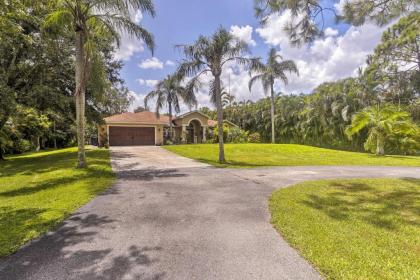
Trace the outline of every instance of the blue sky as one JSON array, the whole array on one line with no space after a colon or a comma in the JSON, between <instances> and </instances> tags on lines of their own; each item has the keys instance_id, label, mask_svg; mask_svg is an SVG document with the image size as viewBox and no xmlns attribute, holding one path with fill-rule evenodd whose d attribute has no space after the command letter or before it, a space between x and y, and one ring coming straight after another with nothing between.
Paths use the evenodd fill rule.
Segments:
<instances>
[{"instance_id":1,"label":"blue sky","mask_svg":"<svg viewBox=\"0 0 420 280\"><path fill-rule=\"evenodd\" d=\"M300 71L299 77L292 75L288 86L276 83L276 89L286 93L309 93L320 83L354 75L358 67L362 66L367 54L371 53L374 47L378 42L383 29L370 24L358 28L335 24L332 13L328 15L326 25L326 36L316 41L310 45L299 48L292 47L283 31L284 24L292 18L289 13L273 15L265 27L261 27L254 16L253 7L253 0L175 0L154 0L157 15L154 19L146 15L137 18L142 25L154 34L157 46L153 59L149 50L145 49L142 43L127 37L123 38L121 49L117 51L116 57L125 60L122 75L136 99L134 106L141 104L145 94L153 89L153 84L175 70L176 64L182 57L180 52L173 47L177 44L190 44L200 35L210 35L221 25L249 43L253 56L264 57L270 47L276 47L284 58L296 60ZM225 82L230 75L231 83L231 93L235 95L238 100L247 99L256 100L265 96L260 86L251 93L247 90L248 73L235 66L230 66L226 69ZM205 87L197 94L201 106L210 106ZM325 1L323 4L340 10L338 1Z\"/></svg>"}]
</instances>

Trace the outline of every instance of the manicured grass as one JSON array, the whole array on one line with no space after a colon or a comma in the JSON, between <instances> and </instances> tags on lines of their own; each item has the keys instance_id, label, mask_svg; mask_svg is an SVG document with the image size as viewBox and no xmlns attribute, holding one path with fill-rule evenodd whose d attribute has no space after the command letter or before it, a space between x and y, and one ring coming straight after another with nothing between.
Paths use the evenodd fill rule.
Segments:
<instances>
[{"instance_id":1,"label":"manicured grass","mask_svg":"<svg viewBox=\"0 0 420 280\"><path fill-rule=\"evenodd\" d=\"M220 167L234 167L238 168L243 167L274 166L297 166L320 165L366 165L389 166L420 166L420 156L385 156L381 157L370 154L333 150L301 145L285 144L226 144L225 149L226 159L229 163L222 165L218 163L218 144L198 144L196 145L182 145L164 146L168 150L174 152L180 155L194 159Z\"/></svg>"},{"instance_id":2,"label":"manicured grass","mask_svg":"<svg viewBox=\"0 0 420 280\"><path fill-rule=\"evenodd\" d=\"M87 150L89 168L82 170L76 168L76 148L59 150L34 153L10 157L5 161L0 163L0 256L4 256L15 251L27 241L51 229L79 207L87 202L114 182L114 175L111 169L109 159L109 151L97 149Z\"/></svg>"},{"instance_id":3,"label":"manicured grass","mask_svg":"<svg viewBox=\"0 0 420 280\"><path fill-rule=\"evenodd\" d=\"M307 182L274 192L269 203L273 225L291 245L298 249L303 256L308 260L328 279L420 279L420 179L348 179L346 180L327 180Z\"/></svg>"}]
</instances>

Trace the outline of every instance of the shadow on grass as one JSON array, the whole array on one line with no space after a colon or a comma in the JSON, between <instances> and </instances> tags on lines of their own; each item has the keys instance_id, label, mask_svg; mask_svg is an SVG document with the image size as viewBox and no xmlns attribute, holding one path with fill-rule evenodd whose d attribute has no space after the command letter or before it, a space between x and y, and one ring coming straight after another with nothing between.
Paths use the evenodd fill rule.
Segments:
<instances>
[{"instance_id":1,"label":"shadow on grass","mask_svg":"<svg viewBox=\"0 0 420 280\"><path fill-rule=\"evenodd\" d=\"M21 279L39 279L43 277L50 279L65 279L76 280L122 279L128 277L132 279L163 279L166 272L148 273L147 268L158 262L158 258L150 256L155 255L163 249L159 247L139 246L134 245L128 246L125 252L120 248L121 244L116 243L112 244L118 247L118 254L113 253L115 247L105 248L96 246L103 249L91 249L99 238L98 234L108 227L113 227L116 221L104 216L82 213L77 213L64 222L56 231L46 235L39 239L32 242L13 255L0 259L0 279ZM43 211L32 209L27 209L23 212L15 213L2 208L2 218L11 219L18 219L22 225L29 221L36 227L42 226L44 222L41 217ZM32 218L34 214L38 219Z\"/></svg>"},{"instance_id":2,"label":"shadow on grass","mask_svg":"<svg viewBox=\"0 0 420 280\"><path fill-rule=\"evenodd\" d=\"M41 191L62 188L80 181L98 178L106 178L113 179L114 175L110 168L107 169L101 168L108 165L108 159L104 150L89 150L88 157L89 167L83 170L76 170L74 166L76 153L63 151L50 155L40 156L33 158L16 158L12 159L0 166L1 170L0 174L3 176L25 175L29 176L34 175L41 175L48 172L69 170L65 175L55 175L42 176L43 180L33 181L22 187L17 185L16 189L9 185L7 191L0 190L0 197L11 197L36 194ZM95 185L91 185L88 190L92 194L97 194L102 188L98 189Z\"/></svg>"},{"instance_id":3,"label":"shadow on grass","mask_svg":"<svg viewBox=\"0 0 420 280\"><path fill-rule=\"evenodd\" d=\"M404 225L420 226L420 223L412 218L420 216L420 208L416 204L420 199L420 179L408 178L403 179L418 186L414 188L405 187L397 190L385 191L380 191L365 184L352 182L335 182L330 185L338 190L323 195L309 194L306 199L300 203L322 212L332 218L338 220L356 219L380 228L390 230L398 230L399 226Z\"/></svg>"},{"instance_id":4,"label":"shadow on grass","mask_svg":"<svg viewBox=\"0 0 420 280\"><path fill-rule=\"evenodd\" d=\"M94 179L95 173L88 172L88 174L68 177L64 177L54 178L40 182L35 183L31 186L24 187L15 189L8 191L0 192L0 197L11 197L25 195L29 195L37 193L41 191L54 189L59 188L63 188L76 182L82 180L90 179ZM97 194L98 190L95 186L91 186L88 191L92 194ZM113 174L110 172L107 174L101 172L100 176L105 177L112 178Z\"/></svg>"},{"instance_id":5,"label":"shadow on grass","mask_svg":"<svg viewBox=\"0 0 420 280\"><path fill-rule=\"evenodd\" d=\"M57 150L49 154L38 153L35 157L19 156L12 158L10 158L5 161L0 162L0 176L11 176L19 174L22 175L31 175L43 173L61 169L72 168L76 168L77 153L76 151L64 150ZM99 149L95 149L93 150L87 150L86 153L89 166L90 165L103 165L108 162L108 158L106 157L107 151Z\"/></svg>"}]
</instances>

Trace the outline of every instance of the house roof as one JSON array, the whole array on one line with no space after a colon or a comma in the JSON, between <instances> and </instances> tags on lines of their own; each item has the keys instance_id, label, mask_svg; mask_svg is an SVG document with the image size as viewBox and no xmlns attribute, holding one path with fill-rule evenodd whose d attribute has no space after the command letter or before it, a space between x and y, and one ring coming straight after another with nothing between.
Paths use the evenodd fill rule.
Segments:
<instances>
[{"instance_id":1,"label":"house roof","mask_svg":"<svg viewBox=\"0 0 420 280\"><path fill-rule=\"evenodd\" d=\"M179 119L181 119L191 114L196 113L197 113L209 119L209 118L210 117L205 114L197 110L193 110L195 111L191 111L181 115L174 118L174 120Z\"/></svg>"},{"instance_id":2,"label":"house roof","mask_svg":"<svg viewBox=\"0 0 420 280\"><path fill-rule=\"evenodd\" d=\"M165 125L169 125L169 117L166 115L160 115L159 118L156 115L156 113L148 111L145 111L137 113L128 112L116 115L111 116L104 119L107 124L137 124L154 125L161 124ZM174 118L174 120L183 118L193 113L198 113L208 118L208 116L198 111L192 111ZM213 127L217 126L217 121L209 119L208 122L208 126ZM225 119L224 122L237 127L237 125Z\"/></svg>"},{"instance_id":3,"label":"house roof","mask_svg":"<svg viewBox=\"0 0 420 280\"><path fill-rule=\"evenodd\" d=\"M152 125L161 124L169 125L169 117L165 115L160 115L159 118L156 115L156 113L148 111L142 111L144 112L134 113L128 112L116 115L111 116L104 119L107 124L118 123L131 123L148 124Z\"/></svg>"}]
</instances>

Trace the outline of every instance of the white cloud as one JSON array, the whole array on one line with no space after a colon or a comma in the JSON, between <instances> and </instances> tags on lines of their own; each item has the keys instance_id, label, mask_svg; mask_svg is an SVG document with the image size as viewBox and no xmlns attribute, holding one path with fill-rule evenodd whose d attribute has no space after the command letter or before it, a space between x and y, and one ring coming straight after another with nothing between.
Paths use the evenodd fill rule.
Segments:
<instances>
[{"instance_id":1,"label":"white cloud","mask_svg":"<svg viewBox=\"0 0 420 280\"><path fill-rule=\"evenodd\" d=\"M339 33L339 31L330 27L327 27L324 31L325 36L332 36L330 37L337 36Z\"/></svg>"},{"instance_id":2,"label":"white cloud","mask_svg":"<svg viewBox=\"0 0 420 280\"><path fill-rule=\"evenodd\" d=\"M136 80L139 84L143 86L153 87L160 81L156 80L148 79L149 80L141 79L141 78Z\"/></svg>"},{"instance_id":3,"label":"white cloud","mask_svg":"<svg viewBox=\"0 0 420 280\"><path fill-rule=\"evenodd\" d=\"M257 29L256 31L264 40L268 44L280 48L280 54L286 59L291 59L296 62L301 76L290 75L289 85L280 89L283 91L297 93L303 92L307 93L311 91L318 85L327 81L332 81L343 78L356 75L358 68L364 65L368 54L372 53L376 45L379 43L382 33L386 27L379 27L373 24L369 23L359 27L352 26L343 34L339 36L337 30L330 28L325 29L325 37L317 39L311 44L298 48L291 46L287 35L282 27L291 19L291 14L287 11L280 15L272 15L269 19L266 26Z\"/></svg>"},{"instance_id":4,"label":"white cloud","mask_svg":"<svg viewBox=\"0 0 420 280\"><path fill-rule=\"evenodd\" d=\"M140 23L143 18L143 16L141 10L137 10L134 17L134 21L138 24Z\"/></svg>"},{"instance_id":5,"label":"white cloud","mask_svg":"<svg viewBox=\"0 0 420 280\"><path fill-rule=\"evenodd\" d=\"M145 94L139 94L133 91L129 91L129 95L133 98L133 102L132 103L128 109L128 111L132 111L131 112L139 106L144 106L144 100Z\"/></svg>"},{"instance_id":6,"label":"white cloud","mask_svg":"<svg viewBox=\"0 0 420 280\"><path fill-rule=\"evenodd\" d=\"M128 61L135 53L143 52L145 48L144 47L144 42L126 33L122 33L121 36L120 43L120 47L115 50L114 57L116 59ZM137 11L133 11L129 14L131 14L131 18L135 23L139 24L141 21L143 17L141 12L142 11L138 10Z\"/></svg>"},{"instance_id":7,"label":"white cloud","mask_svg":"<svg viewBox=\"0 0 420 280\"><path fill-rule=\"evenodd\" d=\"M230 27L230 33L236 37L237 38L245 42L249 45L252 46L256 46L256 42L252 39L253 28L252 27L248 25L244 26L239 26L235 25Z\"/></svg>"},{"instance_id":8,"label":"white cloud","mask_svg":"<svg viewBox=\"0 0 420 280\"><path fill-rule=\"evenodd\" d=\"M130 59L135 53L142 52L144 51L144 43L141 41L127 34L123 34L121 37L120 47L116 50L114 55L115 59L124 60L126 61Z\"/></svg>"},{"instance_id":9,"label":"white cloud","mask_svg":"<svg viewBox=\"0 0 420 280\"><path fill-rule=\"evenodd\" d=\"M165 63L166 66L175 66L176 65L175 62L171 61L172 60L167 60Z\"/></svg>"},{"instance_id":10,"label":"white cloud","mask_svg":"<svg viewBox=\"0 0 420 280\"><path fill-rule=\"evenodd\" d=\"M138 64L139 67L143 69L163 69L163 62L161 62L158 58L154 57L147 59L142 61L142 62Z\"/></svg>"}]
</instances>

